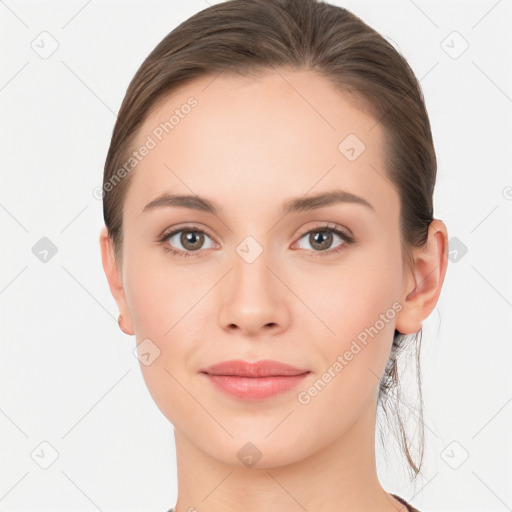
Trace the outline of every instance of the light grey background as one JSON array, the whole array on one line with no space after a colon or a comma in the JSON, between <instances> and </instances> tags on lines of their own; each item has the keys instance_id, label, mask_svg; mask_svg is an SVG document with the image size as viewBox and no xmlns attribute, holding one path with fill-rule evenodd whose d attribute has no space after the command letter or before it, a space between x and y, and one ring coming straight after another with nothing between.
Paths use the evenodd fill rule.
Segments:
<instances>
[{"instance_id":1,"label":"light grey background","mask_svg":"<svg viewBox=\"0 0 512 512\"><path fill-rule=\"evenodd\" d=\"M28 1L0 0L0 44L3 50L0 69L1 149L0 227L2 236L0 276L0 511L163 511L176 504L176 480L173 429L154 403L141 376L138 360L134 357L135 337L126 337L117 327L117 310L102 269L98 237L103 222L101 201L93 196L94 189L102 184L103 167L116 115L130 79L150 51L174 27L209 4L205 0L169 1ZM512 299L512 180L511 165L512 119L511 32L512 4L511 0L453 1L343 1L331 2L349 9L390 39L406 58L421 81L431 121L439 164L434 216L445 221L450 236L450 260L440 303L424 325L422 369L427 442L424 474L415 486L408 484L403 461L396 448L388 449L387 463L378 444L379 475L385 488L409 500L422 511L512 511L512 383L510 378ZM45 236L58 248L44 263L34 253Z\"/></svg>"}]
</instances>

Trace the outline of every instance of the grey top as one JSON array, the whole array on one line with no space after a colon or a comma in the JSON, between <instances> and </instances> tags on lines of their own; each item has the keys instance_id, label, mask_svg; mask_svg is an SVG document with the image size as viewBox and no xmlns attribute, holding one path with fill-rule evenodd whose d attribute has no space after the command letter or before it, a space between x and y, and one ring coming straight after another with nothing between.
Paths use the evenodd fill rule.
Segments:
<instances>
[{"instance_id":1,"label":"grey top","mask_svg":"<svg viewBox=\"0 0 512 512\"><path fill-rule=\"evenodd\" d=\"M415 508L407 502L402 498L401 497L396 495L397 494L392 494L397 500L406 506L409 512L420 512L419 510ZM173 510L172 512L174 512Z\"/></svg>"},{"instance_id":2,"label":"grey top","mask_svg":"<svg viewBox=\"0 0 512 512\"><path fill-rule=\"evenodd\" d=\"M412 506L408 503L402 498L394 494L392 494L396 499L406 506L409 512L420 512L420 511ZM167 512L176 512L174 507Z\"/></svg>"}]
</instances>

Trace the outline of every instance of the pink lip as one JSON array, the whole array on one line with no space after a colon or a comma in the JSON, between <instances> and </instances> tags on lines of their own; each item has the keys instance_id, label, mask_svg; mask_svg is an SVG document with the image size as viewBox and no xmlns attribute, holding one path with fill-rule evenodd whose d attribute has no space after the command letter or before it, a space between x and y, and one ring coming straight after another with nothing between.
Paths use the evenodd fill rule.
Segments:
<instances>
[{"instance_id":1,"label":"pink lip","mask_svg":"<svg viewBox=\"0 0 512 512\"><path fill-rule=\"evenodd\" d=\"M286 364L275 361L267 360L260 361L252 364L241 360L229 360L201 370L216 387L229 394L238 398L251 401L260 400L288 390L294 387L305 378L310 370L302 370Z\"/></svg>"}]
</instances>

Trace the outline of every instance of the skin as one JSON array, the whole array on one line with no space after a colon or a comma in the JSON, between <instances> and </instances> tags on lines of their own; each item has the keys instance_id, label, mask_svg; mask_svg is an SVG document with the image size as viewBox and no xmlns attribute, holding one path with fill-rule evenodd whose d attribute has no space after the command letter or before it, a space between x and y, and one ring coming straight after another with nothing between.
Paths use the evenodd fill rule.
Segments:
<instances>
[{"instance_id":1,"label":"skin","mask_svg":"<svg viewBox=\"0 0 512 512\"><path fill-rule=\"evenodd\" d=\"M116 262L106 228L101 230L100 241L104 270L127 332L135 335L138 344L148 337L161 353L149 366L141 364L141 370L155 403L174 426L178 471L178 512L191 510L263 512L267 510L341 512L406 510L402 505L383 489L377 477L375 457L375 413L379 381L388 359L395 327L404 334L416 333L437 304L447 265L447 229L439 219L430 224L427 246L413 250L414 266L404 268L400 244L398 193L384 175L382 126L313 71L269 71L258 77L202 77L165 97L150 114L138 134L136 147L192 95L199 103L137 166L124 202L122 263ZM199 370L227 359L278 360L311 371L302 383L292 390L258 402L238 400L218 391ZM298 402L298 393L311 387L365 328L373 325L396 301L402 308L307 405ZM341 203L282 216L279 209L285 200L343 188L369 202L373 209L354 203ZM218 215L182 207L166 207L142 213L143 207L162 193L195 194L216 202L223 210ZM157 239L165 229L175 226L184 229L192 222L207 231L203 242L180 243L180 233L163 243L193 255L185 258L167 253ZM357 241L336 253L332 252L345 242L335 234L318 246L312 238L327 222L349 230ZM349 161L338 149L339 143L352 132L367 146L357 160ZM264 251L250 264L235 249L250 234ZM236 455L250 441L263 454L254 467L247 467Z\"/></svg>"}]
</instances>

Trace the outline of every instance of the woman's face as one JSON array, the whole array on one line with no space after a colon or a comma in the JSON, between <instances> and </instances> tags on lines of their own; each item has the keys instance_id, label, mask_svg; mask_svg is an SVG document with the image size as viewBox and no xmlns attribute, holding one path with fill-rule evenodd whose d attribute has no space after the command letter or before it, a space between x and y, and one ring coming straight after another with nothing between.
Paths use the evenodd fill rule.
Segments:
<instances>
[{"instance_id":1,"label":"woman's face","mask_svg":"<svg viewBox=\"0 0 512 512\"><path fill-rule=\"evenodd\" d=\"M142 126L134 146L138 159L124 203L122 279L127 309L122 312L136 334L142 373L154 401L179 433L202 452L233 466L245 465L240 455L257 449L262 455L259 467L287 464L305 458L339 439L353 435L358 425L368 425L374 412L380 378L388 358L401 301L405 298L399 225L399 196L386 177L382 126L355 107L323 78L309 71L268 72L257 79L224 76L201 78L161 101ZM233 359L248 361L276 360L309 372L290 389L265 398L246 399L221 391L202 370L211 365ZM188 204L162 200L155 207L146 206L166 194L193 196ZM309 201L305 199L336 191L340 194L332 202ZM204 201L217 206L215 214L204 206ZM331 227L349 235L353 242L334 232Z\"/></svg>"}]
</instances>

